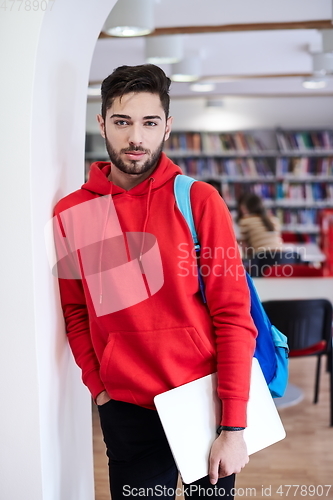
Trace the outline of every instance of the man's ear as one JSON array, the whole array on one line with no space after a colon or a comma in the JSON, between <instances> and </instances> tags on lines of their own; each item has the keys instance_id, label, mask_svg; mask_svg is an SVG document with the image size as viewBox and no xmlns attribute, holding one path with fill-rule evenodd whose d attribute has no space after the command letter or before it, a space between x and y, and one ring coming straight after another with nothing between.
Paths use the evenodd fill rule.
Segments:
<instances>
[{"instance_id":1,"label":"man's ear","mask_svg":"<svg viewBox=\"0 0 333 500\"><path fill-rule=\"evenodd\" d=\"M103 118L102 115L98 114L97 115L96 117L99 125L100 132L103 138L105 139L105 123Z\"/></svg>"},{"instance_id":2,"label":"man's ear","mask_svg":"<svg viewBox=\"0 0 333 500\"><path fill-rule=\"evenodd\" d=\"M173 119L174 118L170 116L167 120L166 123L166 130L164 139L165 141L169 138L172 126Z\"/></svg>"}]
</instances>

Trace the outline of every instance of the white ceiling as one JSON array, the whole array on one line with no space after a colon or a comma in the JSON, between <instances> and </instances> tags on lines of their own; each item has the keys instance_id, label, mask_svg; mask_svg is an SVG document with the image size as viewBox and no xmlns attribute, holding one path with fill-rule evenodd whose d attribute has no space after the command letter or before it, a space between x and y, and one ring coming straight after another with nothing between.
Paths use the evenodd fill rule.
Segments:
<instances>
[{"instance_id":1,"label":"white ceiling","mask_svg":"<svg viewBox=\"0 0 333 500\"><path fill-rule=\"evenodd\" d=\"M156 0L155 18L157 27L178 26L216 25L265 22L317 20L330 19L332 10L331 0Z\"/></svg>"},{"instance_id":2,"label":"white ceiling","mask_svg":"<svg viewBox=\"0 0 333 500\"><path fill-rule=\"evenodd\" d=\"M321 36L317 29L282 29L267 31L247 31L189 34L183 35L184 39L185 53L195 51L200 53L202 69L201 79L211 79L220 80L212 94L217 95L333 95L333 75L329 77L327 88L315 91L304 89L301 84L303 77L298 75L310 74L312 70L312 59L309 47L316 50L321 49ZM332 0L177 0L155 0L155 28L202 26L328 20L332 19ZM91 66L90 82L100 82L111 73L114 68L123 64L134 65L145 63L145 36L134 38L100 38L97 42ZM174 97L186 97L195 95L186 83L172 83L170 94ZM170 75L170 66L162 65L163 69Z\"/></svg>"}]
</instances>

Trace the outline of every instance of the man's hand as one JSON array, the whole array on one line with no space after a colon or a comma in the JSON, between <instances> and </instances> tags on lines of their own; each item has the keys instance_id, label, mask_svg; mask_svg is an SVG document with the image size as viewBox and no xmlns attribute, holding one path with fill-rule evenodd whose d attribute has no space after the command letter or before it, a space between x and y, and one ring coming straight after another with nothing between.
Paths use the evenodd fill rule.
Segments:
<instances>
[{"instance_id":1,"label":"man's hand","mask_svg":"<svg viewBox=\"0 0 333 500\"><path fill-rule=\"evenodd\" d=\"M219 478L225 477L235 473L239 473L241 470L249 461L246 445L243 436L244 431L222 431L219 437L214 442L211 449L209 461L209 476L211 484L216 484Z\"/></svg>"},{"instance_id":2,"label":"man's hand","mask_svg":"<svg viewBox=\"0 0 333 500\"><path fill-rule=\"evenodd\" d=\"M104 391L99 394L98 395L96 399L96 403L99 407L100 406L106 403L111 399L106 391Z\"/></svg>"}]
</instances>

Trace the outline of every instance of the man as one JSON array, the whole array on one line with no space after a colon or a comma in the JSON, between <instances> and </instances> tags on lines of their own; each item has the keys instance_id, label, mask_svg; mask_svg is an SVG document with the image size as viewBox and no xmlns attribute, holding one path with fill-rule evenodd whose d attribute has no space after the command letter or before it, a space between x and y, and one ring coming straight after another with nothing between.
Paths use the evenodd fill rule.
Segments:
<instances>
[{"instance_id":1,"label":"man","mask_svg":"<svg viewBox=\"0 0 333 500\"><path fill-rule=\"evenodd\" d=\"M202 249L200 259L204 277L207 305L201 301L197 275L197 260L192 251L192 239L185 220L176 206L173 190L174 178L183 172L162 152L164 141L169 137L172 119L169 115L169 80L161 69L153 65L123 66L116 69L102 84L102 109L97 118L111 162L92 163L89 179L80 189L60 201L54 209L63 233L73 250L72 256L79 269L79 276L70 276L63 270L59 270L61 299L69 341L76 361L82 370L82 377L98 407L109 460L111 494L113 500L144 492L151 497L154 492L158 498L170 498L175 490L177 481L177 470L153 403L155 395L218 370L218 394L222 401L221 430L214 443L210 454L209 475L196 483L202 487L209 488L216 484L231 499L235 476L249 461L242 433L246 425L246 407L249 389L249 378L256 333L249 311L249 295L233 232L230 214L217 191L206 183L198 182L193 185L191 195L194 219Z\"/></svg>"}]
</instances>

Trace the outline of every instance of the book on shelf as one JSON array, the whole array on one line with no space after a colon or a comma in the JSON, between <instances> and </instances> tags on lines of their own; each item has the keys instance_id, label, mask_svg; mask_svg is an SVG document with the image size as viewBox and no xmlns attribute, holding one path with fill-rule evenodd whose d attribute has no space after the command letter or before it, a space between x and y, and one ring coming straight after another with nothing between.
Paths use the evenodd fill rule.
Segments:
<instances>
[{"instance_id":1,"label":"book on shelf","mask_svg":"<svg viewBox=\"0 0 333 500\"><path fill-rule=\"evenodd\" d=\"M263 200L265 205L269 207L273 206L274 200L274 185L267 183L262 184L254 183L247 186L247 191L254 193L260 196ZM227 204L235 205L237 201L244 192L244 184L235 182L237 183L222 183L222 195Z\"/></svg>"},{"instance_id":2,"label":"book on shelf","mask_svg":"<svg viewBox=\"0 0 333 500\"><path fill-rule=\"evenodd\" d=\"M278 208L276 211L276 216L279 218L281 225L288 226L305 226L309 228L318 229L319 222L319 215L318 210L311 208L302 209L296 208L297 209L288 208L284 209Z\"/></svg>"},{"instance_id":3,"label":"book on shelf","mask_svg":"<svg viewBox=\"0 0 333 500\"><path fill-rule=\"evenodd\" d=\"M249 132L235 132L222 133L206 132L199 133L197 132L172 132L165 146L166 151L185 152L194 152L198 153L202 152L208 154L219 154L231 152L258 152L265 151L266 147L260 138Z\"/></svg>"},{"instance_id":4,"label":"book on shelf","mask_svg":"<svg viewBox=\"0 0 333 500\"><path fill-rule=\"evenodd\" d=\"M303 204L315 204L318 206L333 205L333 184L322 182L300 183L291 183L287 181L277 183L276 190L276 201L286 203L297 205Z\"/></svg>"},{"instance_id":5,"label":"book on shelf","mask_svg":"<svg viewBox=\"0 0 333 500\"><path fill-rule=\"evenodd\" d=\"M236 200L235 199L235 195L234 191L230 185L226 183L223 183L221 188L222 196L227 205L231 206L231 205L235 204Z\"/></svg>"},{"instance_id":6,"label":"book on shelf","mask_svg":"<svg viewBox=\"0 0 333 500\"><path fill-rule=\"evenodd\" d=\"M274 176L271 168L265 159L261 158L227 158L205 157L183 157L175 157L174 160L182 169L187 175L206 176L213 176L230 177L230 179L241 179L248 180L260 178L265 178L273 180Z\"/></svg>"},{"instance_id":7,"label":"book on shelf","mask_svg":"<svg viewBox=\"0 0 333 500\"><path fill-rule=\"evenodd\" d=\"M180 152L180 151L187 152L194 152L200 154L202 151L202 137L200 133L196 132L180 132L176 133L171 133L169 138L165 144L165 150Z\"/></svg>"},{"instance_id":8,"label":"book on shelf","mask_svg":"<svg viewBox=\"0 0 333 500\"><path fill-rule=\"evenodd\" d=\"M278 129L276 133L277 142L279 147L282 152L299 151L308 151L315 150L319 151L324 150L333 150L333 133L331 130L313 131L287 131Z\"/></svg>"},{"instance_id":9,"label":"book on shelf","mask_svg":"<svg viewBox=\"0 0 333 500\"><path fill-rule=\"evenodd\" d=\"M220 139L222 146L222 151L227 151L234 150L232 151L250 152L254 152L263 151L267 149L261 140L253 134L249 132L236 132L232 133L220 133Z\"/></svg>"},{"instance_id":10,"label":"book on shelf","mask_svg":"<svg viewBox=\"0 0 333 500\"><path fill-rule=\"evenodd\" d=\"M307 177L312 176L314 177L319 176L328 177L333 176L333 157L298 157L292 158L280 157L276 159L276 177L282 177L286 176L295 177Z\"/></svg>"}]
</instances>

